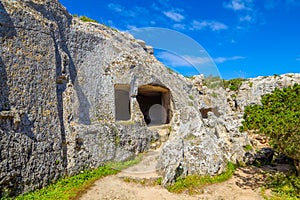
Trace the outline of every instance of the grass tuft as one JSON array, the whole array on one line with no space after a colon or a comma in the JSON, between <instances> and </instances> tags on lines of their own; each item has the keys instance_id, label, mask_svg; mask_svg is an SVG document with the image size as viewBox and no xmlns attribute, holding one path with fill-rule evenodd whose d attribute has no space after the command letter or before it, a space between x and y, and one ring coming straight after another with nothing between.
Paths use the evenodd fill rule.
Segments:
<instances>
[{"instance_id":1,"label":"grass tuft","mask_svg":"<svg viewBox=\"0 0 300 200\"><path fill-rule=\"evenodd\" d=\"M95 181L105 176L117 174L119 171L136 164L140 161L141 157L139 155L136 159L123 162L112 162L98 168L94 170L87 170L80 173L74 176L63 178L59 180L55 183L47 186L41 189L21 195L14 199L21 200L27 200L36 199L41 200L58 199L63 200L76 199L82 194L90 187L92 186Z\"/></svg>"},{"instance_id":2,"label":"grass tuft","mask_svg":"<svg viewBox=\"0 0 300 200\"><path fill-rule=\"evenodd\" d=\"M189 99L193 101L194 100L194 96L193 95L189 95Z\"/></svg>"},{"instance_id":3,"label":"grass tuft","mask_svg":"<svg viewBox=\"0 0 300 200\"><path fill-rule=\"evenodd\" d=\"M248 145L244 146L244 150L247 152L253 150L253 148L250 144L246 144Z\"/></svg>"},{"instance_id":4,"label":"grass tuft","mask_svg":"<svg viewBox=\"0 0 300 200\"><path fill-rule=\"evenodd\" d=\"M129 167L137 164L141 161L142 157L142 154L139 154L135 159L126 161L127 162L111 162L107 163L107 167L108 166L112 169L119 171L120 171Z\"/></svg>"},{"instance_id":5,"label":"grass tuft","mask_svg":"<svg viewBox=\"0 0 300 200\"><path fill-rule=\"evenodd\" d=\"M211 176L207 176L191 175L184 178L179 179L172 185L167 187L167 188L170 192L177 193L181 193L186 192L191 195L201 193L201 188L204 186L211 184L223 182L229 179L233 174L236 169L236 165L232 163L228 163L226 171L219 175L213 177Z\"/></svg>"}]
</instances>

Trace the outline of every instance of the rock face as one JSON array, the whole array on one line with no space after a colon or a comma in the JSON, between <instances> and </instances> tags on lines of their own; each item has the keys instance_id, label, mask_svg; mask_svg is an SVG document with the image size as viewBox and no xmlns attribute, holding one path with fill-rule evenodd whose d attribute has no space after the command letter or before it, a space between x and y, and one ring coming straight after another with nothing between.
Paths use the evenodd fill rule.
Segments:
<instances>
[{"instance_id":1,"label":"rock face","mask_svg":"<svg viewBox=\"0 0 300 200\"><path fill-rule=\"evenodd\" d=\"M277 85L270 81L267 88L253 80L256 90L242 86L235 100L240 108L238 114L226 100L233 101L229 91L219 88L211 90L202 85L203 77L199 76L192 80L171 72L153 57L153 48L146 45L143 41L135 40L131 35L117 31L96 23L86 23L74 18L55 0L0 0L0 34L1 38L0 73L0 196L15 195L42 187L65 175L78 173L80 170L94 168L108 161L122 161L130 159L140 153L157 147L164 142L158 163L158 170L164 177L163 184L172 183L176 178L190 174L208 174L213 175L223 172L228 162L242 162L245 154L244 146L251 144L247 134L238 131L242 116L242 108L251 103L257 103L262 93L273 90Z\"/></svg>"},{"instance_id":2,"label":"rock face","mask_svg":"<svg viewBox=\"0 0 300 200\"><path fill-rule=\"evenodd\" d=\"M243 111L245 106L253 104L259 104L262 96L266 94L270 93L277 88L283 88L292 85L296 83L300 84L300 74L294 74L290 73L292 74L277 75L265 77L260 76L260 77L248 79L248 80L243 82L238 91L234 92L236 97L234 99L236 103L236 106L238 110ZM232 92L228 92L229 96L231 96Z\"/></svg>"}]
</instances>

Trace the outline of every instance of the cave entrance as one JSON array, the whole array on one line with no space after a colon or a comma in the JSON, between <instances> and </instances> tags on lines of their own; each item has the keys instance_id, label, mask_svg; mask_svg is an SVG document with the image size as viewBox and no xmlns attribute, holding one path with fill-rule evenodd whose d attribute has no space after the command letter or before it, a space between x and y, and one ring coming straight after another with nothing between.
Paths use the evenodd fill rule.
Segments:
<instances>
[{"instance_id":1,"label":"cave entrance","mask_svg":"<svg viewBox=\"0 0 300 200\"><path fill-rule=\"evenodd\" d=\"M130 104L130 85L120 84L114 86L115 90L114 89L115 99L115 119L118 121L125 120L129 120L131 119Z\"/></svg>"},{"instance_id":2,"label":"cave entrance","mask_svg":"<svg viewBox=\"0 0 300 200\"><path fill-rule=\"evenodd\" d=\"M139 86L138 91L137 100L139 104L141 110L144 116L144 119L147 125L151 126L156 125L168 124L170 121L171 112L170 105L170 90L164 87L155 85L145 85L140 87Z\"/></svg>"},{"instance_id":3,"label":"cave entrance","mask_svg":"<svg viewBox=\"0 0 300 200\"><path fill-rule=\"evenodd\" d=\"M218 108L204 108L200 109L201 114L203 119L207 119L208 117L208 112L213 112L215 116L219 117L220 115L219 111L218 113Z\"/></svg>"}]
</instances>

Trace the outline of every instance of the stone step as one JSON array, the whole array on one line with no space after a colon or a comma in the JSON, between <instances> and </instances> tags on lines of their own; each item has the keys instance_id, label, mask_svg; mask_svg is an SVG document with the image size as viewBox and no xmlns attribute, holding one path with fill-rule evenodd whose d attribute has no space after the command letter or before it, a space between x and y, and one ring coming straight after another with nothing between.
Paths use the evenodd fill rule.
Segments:
<instances>
[{"instance_id":1,"label":"stone step","mask_svg":"<svg viewBox=\"0 0 300 200\"><path fill-rule=\"evenodd\" d=\"M140 163L138 163L138 164L121 171L117 176L121 178L140 179L153 179L162 177L157 173L157 161L159 157L161 148L155 150L151 150L144 155Z\"/></svg>"}]
</instances>

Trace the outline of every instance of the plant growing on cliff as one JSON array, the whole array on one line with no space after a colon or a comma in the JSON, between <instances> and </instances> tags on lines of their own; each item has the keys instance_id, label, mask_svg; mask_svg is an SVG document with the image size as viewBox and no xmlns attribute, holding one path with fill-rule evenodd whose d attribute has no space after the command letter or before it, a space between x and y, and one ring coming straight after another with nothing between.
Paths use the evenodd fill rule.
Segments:
<instances>
[{"instance_id":1,"label":"plant growing on cliff","mask_svg":"<svg viewBox=\"0 0 300 200\"><path fill-rule=\"evenodd\" d=\"M245 79L241 78L235 78L237 79L225 80L223 81L224 87L227 88L228 88L233 91L237 91L240 87Z\"/></svg>"},{"instance_id":2,"label":"plant growing on cliff","mask_svg":"<svg viewBox=\"0 0 300 200\"><path fill-rule=\"evenodd\" d=\"M239 128L242 131L252 130L270 137L271 143L274 149L285 154L290 157L294 160L294 164L298 173L298 176L300 176L300 148L299 144L300 142L300 85L296 84L283 89L276 89L270 94L264 95L261 101L262 105L257 105L247 106L245 109L243 126Z\"/></svg>"},{"instance_id":3,"label":"plant growing on cliff","mask_svg":"<svg viewBox=\"0 0 300 200\"><path fill-rule=\"evenodd\" d=\"M98 23L98 21L87 17L85 16L80 16L79 19L84 22L93 22Z\"/></svg>"},{"instance_id":4,"label":"plant growing on cliff","mask_svg":"<svg viewBox=\"0 0 300 200\"><path fill-rule=\"evenodd\" d=\"M206 77L205 77L203 81L203 85L209 87L207 88L214 89L219 88L223 86L223 82L221 78L219 76L215 76L211 75Z\"/></svg>"},{"instance_id":5,"label":"plant growing on cliff","mask_svg":"<svg viewBox=\"0 0 300 200\"><path fill-rule=\"evenodd\" d=\"M73 14L72 16L76 18L78 18L82 21L85 22L93 22L98 23L98 21L90 18L86 16L80 16L77 14Z\"/></svg>"}]
</instances>

